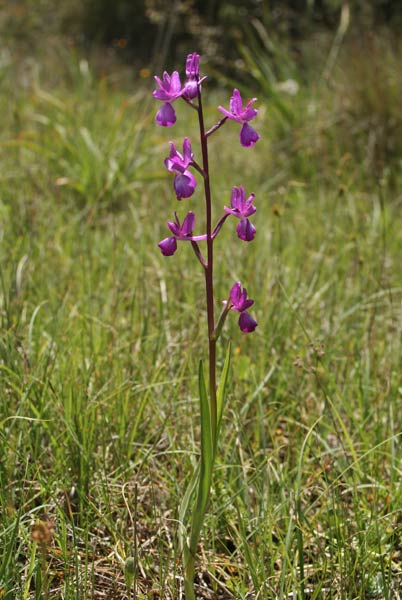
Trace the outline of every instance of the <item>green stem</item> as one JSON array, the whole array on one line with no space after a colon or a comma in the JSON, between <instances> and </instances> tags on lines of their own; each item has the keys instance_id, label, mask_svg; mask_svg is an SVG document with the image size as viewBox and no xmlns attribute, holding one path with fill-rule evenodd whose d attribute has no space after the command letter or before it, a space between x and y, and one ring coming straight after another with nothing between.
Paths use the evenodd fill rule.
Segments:
<instances>
[{"instance_id":1,"label":"green stem","mask_svg":"<svg viewBox=\"0 0 402 600\"><path fill-rule=\"evenodd\" d=\"M195 600L194 584L195 568L195 557L190 557L187 562L185 568L184 578L185 594L185 600Z\"/></svg>"}]
</instances>

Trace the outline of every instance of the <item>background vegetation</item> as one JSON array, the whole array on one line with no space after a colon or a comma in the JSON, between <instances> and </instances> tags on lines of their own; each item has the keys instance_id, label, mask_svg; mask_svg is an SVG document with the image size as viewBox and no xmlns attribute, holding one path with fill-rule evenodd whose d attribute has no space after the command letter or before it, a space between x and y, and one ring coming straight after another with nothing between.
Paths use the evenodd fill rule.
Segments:
<instances>
[{"instance_id":1,"label":"background vegetation","mask_svg":"<svg viewBox=\"0 0 402 600\"><path fill-rule=\"evenodd\" d=\"M225 299L232 281L244 279L254 300L259 329L251 336L242 336L233 320L224 334L234 345L232 383L210 512L204 532L198 587L200 599L392 599L402 597L401 433L402 283L401 253L402 59L399 11L393 2L259 2L176 2L174 12L155 2L76 3L8 2L0 16L3 39L0 57L0 599L180 599L181 583L176 537L177 507L197 455L199 435L196 364L205 351L205 321L202 276L188 248L181 247L174 259L163 259L155 244L167 234L164 223L174 209L171 178L162 166L168 140L197 134L187 106L178 106L178 124L167 132L153 125L152 75L166 64L183 68L184 54L197 48L205 53L207 118L212 125L218 117L217 104L227 104L234 83L248 96L259 96L261 140L251 152L239 147L237 126L229 124L211 139L216 217L236 183L256 192L258 236L245 252L229 225L218 240L217 297Z\"/></svg>"}]
</instances>

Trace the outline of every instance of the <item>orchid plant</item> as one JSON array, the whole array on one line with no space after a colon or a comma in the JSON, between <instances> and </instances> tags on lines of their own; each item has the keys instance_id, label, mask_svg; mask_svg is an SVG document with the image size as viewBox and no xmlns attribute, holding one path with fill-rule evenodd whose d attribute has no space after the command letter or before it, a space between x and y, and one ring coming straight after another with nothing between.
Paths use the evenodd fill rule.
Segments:
<instances>
[{"instance_id":1,"label":"orchid plant","mask_svg":"<svg viewBox=\"0 0 402 600\"><path fill-rule=\"evenodd\" d=\"M163 103L155 115L158 126L170 127L176 123L176 114L172 103L181 99L197 112L201 153L201 162L197 161L192 150L190 139L185 137L181 154L174 143L170 142L170 152L164 163L168 171L174 173L173 187L178 201L192 197L197 187L197 182L194 171L202 177L204 189L206 232L200 235L194 235L195 213L190 210L181 222L175 211L174 221L168 221L167 225L171 235L159 242L158 246L164 256L173 256L177 250L179 242L190 242L195 254L204 271L207 315L209 380L208 391L205 381L202 360L199 367L199 386L201 417L201 450L199 464L193 475L183 499L179 514L180 530L180 542L182 554L185 595L186 600L195 600L194 583L196 554L200 535L209 500L221 420L225 402L230 361L230 344L227 350L224 364L218 386L216 375L216 345L228 314L232 311L239 313L238 325L243 333L249 333L255 330L257 323L247 310L254 304L240 282L235 282L230 289L227 300L222 301L223 308L219 317L215 319L214 272L214 243L226 220L231 216L239 220L236 229L239 240L250 242L255 238L256 229L249 219L256 211L253 192L247 197L244 186L233 186L230 199L230 207L224 206L220 217L213 228L212 202L208 150L208 139L229 120L241 123L240 144L247 148L254 146L260 137L250 124L259 111L251 107L257 98L252 99L244 106L240 91L235 88L231 97L228 110L219 105L218 109L224 116L208 130L205 126L202 99L202 84L206 78L200 76L200 56L195 52L186 57L186 82L182 84L179 73L175 71L170 75L165 71L162 79L155 77L157 88L153 93L154 97ZM199 242L205 242L206 252L201 250Z\"/></svg>"}]
</instances>

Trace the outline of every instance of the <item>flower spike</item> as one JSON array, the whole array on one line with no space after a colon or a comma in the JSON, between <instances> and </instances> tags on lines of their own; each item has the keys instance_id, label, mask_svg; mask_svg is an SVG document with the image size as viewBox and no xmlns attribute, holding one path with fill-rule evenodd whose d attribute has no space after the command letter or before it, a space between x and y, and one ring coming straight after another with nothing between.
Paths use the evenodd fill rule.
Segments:
<instances>
[{"instance_id":1,"label":"flower spike","mask_svg":"<svg viewBox=\"0 0 402 600\"><path fill-rule=\"evenodd\" d=\"M198 170L204 183L205 210L204 217L206 234L194 236L195 214L190 210L181 223L176 212L173 220L167 222L169 235L157 244L163 256L173 256L177 250L179 242L189 242L204 271L206 298L206 332L208 343L209 376L206 384L202 360L199 367L199 379L201 426L201 448L200 467L195 473L181 508L180 551L182 558L185 600L195 600L195 563L202 524L207 510L222 420L222 413L225 402L230 361L230 344L227 351L220 380L217 386L217 343L229 312L236 311L240 330L244 333L254 332L258 324L248 311L255 301L248 297L246 288L242 288L240 282L233 283L218 320L215 313L214 268L218 261L214 258L215 241L225 222L231 217L238 219L237 234L240 239L248 242L254 239L256 229L249 219L256 211L253 193L247 197L243 186L236 186L232 189L230 206L225 206L214 228L211 175L208 147L209 136L219 129L230 119L240 124L240 141L243 147L252 147L261 136L249 125L258 112L253 106L256 99L252 99L244 105L239 90L234 89L228 109L219 106L222 116L218 123L207 129L205 125L201 87L205 79L200 73L200 56L194 52L187 56L185 67L185 82L183 87L177 70L170 75L164 71L162 80L155 76L157 87L153 94L162 104L157 113L156 120L159 125L170 126L177 122L173 104L180 96L187 105L197 112L198 119L201 162L195 161L189 138L184 139L182 152L178 151L174 143L170 142L170 151L164 162L166 169L174 174L174 187L178 201L193 196L197 183L193 173ZM202 241L206 243L205 256L198 245ZM189 504L188 499L194 492L194 499Z\"/></svg>"}]
</instances>

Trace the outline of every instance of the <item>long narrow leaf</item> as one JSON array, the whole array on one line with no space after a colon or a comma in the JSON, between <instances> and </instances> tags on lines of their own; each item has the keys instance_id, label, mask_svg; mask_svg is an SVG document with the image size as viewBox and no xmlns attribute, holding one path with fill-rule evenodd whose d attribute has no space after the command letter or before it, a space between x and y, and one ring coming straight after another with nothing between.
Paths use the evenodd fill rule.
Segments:
<instances>
[{"instance_id":1,"label":"long narrow leaf","mask_svg":"<svg viewBox=\"0 0 402 600\"><path fill-rule=\"evenodd\" d=\"M230 366L231 358L231 344L229 343L227 348L224 365L217 390L217 420L218 418L217 427L217 441L219 437L219 433L222 415L226 401L227 391L227 385Z\"/></svg>"},{"instance_id":2,"label":"long narrow leaf","mask_svg":"<svg viewBox=\"0 0 402 600\"><path fill-rule=\"evenodd\" d=\"M201 448L200 475L201 505L205 507L209 496L209 490L212 472L212 468L214 459L213 451L212 428L209 401L208 395L206 389L203 366L202 361L200 361L199 370L199 389L200 401L201 423Z\"/></svg>"},{"instance_id":3,"label":"long narrow leaf","mask_svg":"<svg viewBox=\"0 0 402 600\"><path fill-rule=\"evenodd\" d=\"M202 360L200 361L199 370L199 388L201 421L201 446L200 469L199 486L196 504L194 508L191 528L189 549L192 555L195 555L198 542L209 498L211 484L214 459L214 450L213 446L212 433L210 409L208 395L206 389Z\"/></svg>"},{"instance_id":4,"label":"long narrow leaf","mask_svg":"<svg viewBox=\"0 0 402 600\"><path fill-rule=\"evenodd\" d=\"M179 524L179 546L181 553L183 550L185 545L186 535L186 519L189 508L190 503L195 491L197 484L199 480L200 470L200 463L194 470L191 478L188 484L186 491L180 504L179 512L178 516Z\"/></svg>"}]
</instances>

